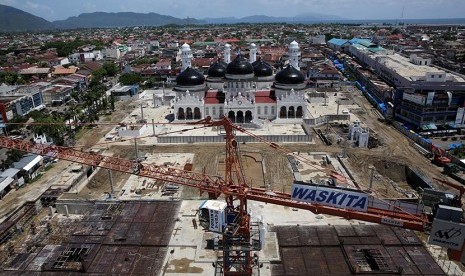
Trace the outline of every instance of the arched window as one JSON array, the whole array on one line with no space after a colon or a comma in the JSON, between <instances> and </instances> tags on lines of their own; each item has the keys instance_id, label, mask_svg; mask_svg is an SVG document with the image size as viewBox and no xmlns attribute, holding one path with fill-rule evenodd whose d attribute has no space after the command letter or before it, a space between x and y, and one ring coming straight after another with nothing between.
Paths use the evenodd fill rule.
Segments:
<instances>
[{"instance_id":1,"label":"arched window","mask_svg":"<svg viewBox=\"0 0 465 276\"><path fill-rule=\"evenodd\" d=\"M212 107L212 115L216 115L216 107Z\"/></svg>"},{"instance_id":2,"label":"arched window","mask_svg":"<svg viewBox=\"0 0 465 276\"><path fill-rule=\"evenodd\" d=\"M268 106L265 106L264 109L264 115L268 115Z\"/></svg>"},{"instance_id":3,"label":"arched window","mask_svg":"<svg viewBox=\"0 0 465 276\"><path fill-rule=\"evenodd\" d=\"M257 115L260 115L261 113L261 108L259 105L257 108Z\"/></svg>"},{"instance_id":4,"label":"arched window","mask_svg":"<svg viewBox=\"0 0 465 276\"><path fill-rule=\"evenodd\" d=\"M209 107L205 107L205 115L208 116L210 115L209 111Z\"/></svg>"}]
</instances>

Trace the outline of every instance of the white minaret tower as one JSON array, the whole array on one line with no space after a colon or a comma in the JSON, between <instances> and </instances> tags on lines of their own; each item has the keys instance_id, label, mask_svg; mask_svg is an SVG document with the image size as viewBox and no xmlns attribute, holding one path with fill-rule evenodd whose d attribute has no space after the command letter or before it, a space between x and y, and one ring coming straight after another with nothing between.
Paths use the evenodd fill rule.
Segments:
<instances>
[{"instance_id":1,"label":"white minaret tower","mask_svg":"<svg viewBox=\"0 0 465 276\"><path fill-rule=\"evenodd\" d=\"M256 61L257 49L257 48L256 44L252 43L251 45L250 43L250 52L249 59L250 63L252 63Z\"/></svg>"},{"instance_id":2,"label":"white minaret tower","mask_svg":"<svg viewBox=\"0 0 465 276\"><path fill-rule=\"evenodd\" d=\"M289 58L289 62L292 66L298 70L300 70L299 63L299 59L300 53L298 43L295 41L294 41L290 43L289 50L289 54L288 52Z\"/></svg>"},{"instance_id":3,"label":"white minaret tower","mask_svg":"<svg viewBox=\"0 0 465 276\"><path fill-rule=\"evenodd\" d=\"M228 64L231 62L231 45L227 44L225 44L224 49L224 61L227 65Z\"/></svg>"},{"instance_id":4,"label":"white minaret tower","mask_svg":"<svg viewBox=\"0 0 465 276\"><path fill-rule=\"evenodd\" d=\"M181 72L188 68L189 67L191 67L191 61L192 55L190 46L186 43L182 45L181 50L181 56L182 68Z\"/></svg>"}]
</instances>

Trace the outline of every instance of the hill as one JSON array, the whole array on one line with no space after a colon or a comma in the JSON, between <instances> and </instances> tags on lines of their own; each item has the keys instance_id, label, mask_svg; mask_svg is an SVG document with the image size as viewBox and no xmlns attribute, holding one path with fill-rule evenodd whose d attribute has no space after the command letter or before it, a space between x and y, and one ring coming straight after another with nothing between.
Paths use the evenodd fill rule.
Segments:
<instances>
[{"instance_id":1,"label":"hill","mask_svg":"<svg viewBox=\"0 0 465 276\"><path fill-rule=\"evenodd\" d=\"M42 18L23 11L9 6L4 5L0 5L0 32L8 32L31 31L35 31L55 29L55 26L50 22Z\"/></svg>"},{"instance_id":2,"label":"hill","mask_svg":"<svg viewBox=\"0 0 465 276\"><path fill-rule=\"evenodd\" d=\"M96 12L92 13L83 13L76 17L71 17L65 20L54 21L55 26L62 29L87 28L123 27L144 26L159 26L173 24L183 25L187 23L187 19L182 19L170 16L157 14L158 13L145 13L123 12L114 13L100 12ZM205 22L190 18L189 20L189 24L200 24Z\"/></svg>"}]
</instances>

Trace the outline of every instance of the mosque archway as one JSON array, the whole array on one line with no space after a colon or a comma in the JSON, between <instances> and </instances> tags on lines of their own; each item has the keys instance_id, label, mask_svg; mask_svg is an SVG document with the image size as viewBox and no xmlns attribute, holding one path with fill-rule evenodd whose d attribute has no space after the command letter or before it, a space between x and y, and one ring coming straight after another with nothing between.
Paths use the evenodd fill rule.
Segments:
<instances>
[{"instance_id":1,"label":"mosque archway","mask_svg":"<svg viewBox=\"0 0 465 276\"><path fill-rule=\"evenodd\" d=\"M178 117L177 115L178 120L185 120L185 115L184 110L183 108L179 108L178 111Z\"/></svg>"},{"instance_id":2,"label":"mosque archway","mask_svg":"<svg viewBox=\"0 0 465 276\"><path fill-rule=\"evenodd\" d=\"M243 111L238 111L237 113L236 122L239 123L244 123L244 115Z\"/></svg>"},{"instance_id":3,"label":"mosque archway","mask_svg":"<svg viewBox=\"0 0 465 276\"><path fill-rule=\"evenodd\" d=\"M303 110L302 106L298 106L297 109L296 114L296 118L302 118L303 116Z\"/></svg>"},{"instance_id":4,"label":"mosque archway","mask_svg":"<svg viewBox=\"0 0 465 276\"><path fill-rule=\"evenodd\" d=\"M295 110L294 106L290 106L288 110L288 118L295 118Z\"/></svg>"},{"instance_id":5,"label":"mosque archway","mask_svg":"<svg viewBox=\"0 0 465 276\"><path fill-rule=\"evenodd\" d=\"M186 110L186 120L192 120L193 118L193 113L191 108L189 106Z\"/></svg>"},{"instance_id":6,"label":"mosque archway","mask_svg":"<svg viewBox=\"0 0 465 276\"><path fill-rule=\"evenodd\" d=\"M253 119L252 112L250 111L246 111L245 114L245 123L251 123Z\"/></svg>"},{"instance_id":7,"label":"mosque archway","mask_svg":"<svg viewBox=\"0 0 465 276\"><path fill-rule=\"evenodd\" d=\"M283 106L280 108L280 112L279 117L282 118L287 118L287 110L285 106Z\"/></svg>"},{"instance_id":8,"label":"mosque archway","mask_svg":"<svg viewBox=\"0 0 465 276\"><path fill-rule=\"evenodd\" d=\"M196 107L194 109L194 119L201 119L201 115L200 108Z\"/></svg>"},{"instance_id":9,"label":"mosque archway","mask_svg":"<svg viewBox=\"0 0 465 276\"><path fill-rule=\"evenodd\" d=\"M228 113L228 117L231 121L231 122L235 123L236 122L236 118L235 113L234 111L229 111Z\"/></svg>"}]
</instances>

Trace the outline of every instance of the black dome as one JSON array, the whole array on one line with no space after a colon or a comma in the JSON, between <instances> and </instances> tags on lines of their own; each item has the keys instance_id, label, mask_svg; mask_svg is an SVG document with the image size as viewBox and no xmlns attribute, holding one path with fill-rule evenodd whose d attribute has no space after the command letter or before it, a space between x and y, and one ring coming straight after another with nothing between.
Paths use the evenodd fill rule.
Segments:
<instances>
[{"instance_id":1,"label":"black dome","mask_svg":"<svg viewBox=\"0 0 465 276\"><path fill-rule=\"evenodd\" d=\"M252 66L255 67L262 61L261 56L259 59L253 62L252 61Z\"/></svg>"},{"instance_id":2,"label":"black dome","mask_svg":"<svg viewBox=\"0 0 465 276\"><path fill-rule=\"evenodd\" d=\"M212 77L221 78L225 76L226 68L226 67L224 62L216 61L216 62L212 64L208 70L208 77Z\"/></svg>"},{"instance_id":3,"label":"black dome","mask_svg":"<svg viewBox=\"0 0 465 276\"><path fill-rule=\"evenodd\" d=\"M275 79L277 83L284 84L300 84L304 82L305 78L303 74L298 70L289 64L288 66L276 74Z\"/></svg>"},{"instance_id":4,"label":"black dome","mask_svg":"<svg viewBox=\"0 0 465 276\"><path fill-rule=\"evenodd\" d=\"M228 65L226 68L226 72L227 74L236 75L240 75L253 74L254 70L252 64L247 61L240 53L239 55L237 55L235 59L230 63Z\"/></svg>"},{"instance_id":5,"label":"black dome","mask_svg":"<svg viewBox=\"0 0 465 276\"><path fill-rule=\"evenodd\" d=\"M255 76L259 77L263 77L272 76L273 72L273 70L271 66L267 63L261 60L260 60L257 65L254 66L254 72Z\"/></svg>"},{"instance_id":6,"label":"black dome","mask_svg":"<svg viewBox=\"0 0 465 276\"><path fill-rule=\"evenodd\" d=\"M193 69L189 67L188 67L176 77L176 81L178 85L183 86L194 86L203 84L205 80L205 77L200 73Z\"/></svg>"}]
</instances>

